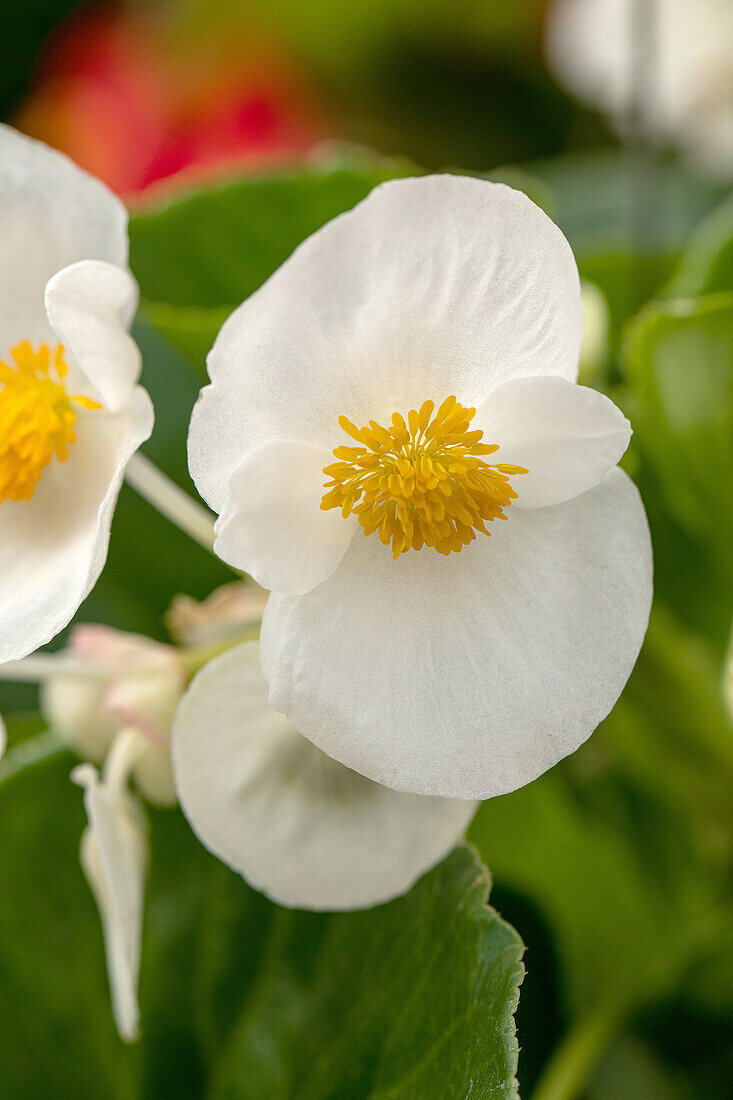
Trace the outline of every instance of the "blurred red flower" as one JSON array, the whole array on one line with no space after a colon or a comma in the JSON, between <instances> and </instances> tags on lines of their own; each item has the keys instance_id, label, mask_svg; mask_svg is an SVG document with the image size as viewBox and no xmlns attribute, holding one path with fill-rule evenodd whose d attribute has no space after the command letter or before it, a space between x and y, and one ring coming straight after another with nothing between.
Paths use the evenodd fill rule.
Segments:
<instances>
[{"instance_id":1,"label":"blurred red flower","mask_svg":"<svg viewBox=\"0 0 733 1100\"><path fill-rule=\"evenodd\" d=\"M328 134L324 114L314 93L282 48L255 34L248 36L212 26L203 34L173 23L162 11L92 5L68 18L50 39L40 61L34 89L14 121L21 130L60 149L123 196L137 196L153 184L184 172L211 173L235 166L259 167L297 158Z\"/></svg>"}]
</instances>

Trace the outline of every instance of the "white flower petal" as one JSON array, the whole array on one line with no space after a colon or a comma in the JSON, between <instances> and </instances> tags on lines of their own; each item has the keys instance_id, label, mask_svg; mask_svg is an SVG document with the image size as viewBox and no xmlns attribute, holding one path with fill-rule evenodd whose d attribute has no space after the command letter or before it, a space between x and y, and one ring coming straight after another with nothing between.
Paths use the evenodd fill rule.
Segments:
<instances>
[{"instance_id":1,"label":"white flower petal","mask_svg":"<svg viewBox=\"0 0 733 1100\"><path fill-rule=\"evenodd\" d=\"M209 663L194 679L176 715L173 737L174 768L181 805L204 845L280 904L315 909L351 909L374 905L406 891L418 877L447 853L461 838L476 808L474 803L398 793L377 785L330 759L297 733L284 718L269 707L256 643L245 643Z\"/></svg>"},{"instance_id":2,"label":"white flower petal","mask_svg":"<svg viewBox=\"0 0 733 1100\"><path fill-rule=\"evenodd\" d=\"M0 507L0 619L3 628L0 637L0 662L23 657L51 639L69 622L99 576L105 562L114 507L128 460L150 435L154 421L152 405L146 392L138 386L125 413L114 415L101 411L80 410L75 428L78 440L70 447L67 462L53 461L45 471L31 501L5 501Z\"/></svg>"},{"instance_id":3,"label":"white flower petal","mask_svg":"<svg viewBox=\"0 0 733 1100\"><path fill-rule=\"evenodd\" d=\"M356 528L356 517L343 518L339 510L321 511L320 506L327 478L322 469L334 459L329 452L297 442L278 440L259 447L244 459L231 478L224 513L216 525L215 552L227 563L247 573L267 589L299 594L307 592L332 574L346 551Z\"/></svg>"},{"instance_id":4,"label":"white flower petal","mask_svg":"<svg viewBox=\"0 0 733 1100\"><path fill-rule=\"evenodd\" d=\"M64 156L4 125L0 125L0 240L2 244L2 263L0 267L0 358L5 356L8 348L26 340L36 343L54 340L44 309L44 289L49 279L62 268L84 259L106 260L119 265L126 265L128 251L126 210L118 198L101 183L85 173Z\"/></svg>"},{"instance_id":5,"label":"white flower petal","mask_svg":"<svg viewBox=\"0 0 733 1100\"><path fill-rule=\"evenodd\" d=\"M139 298L137 283L125 268L99 261L83 261L59 271L48 283L45 294L45 301L48 318L61 342L72 355L96 392L90 395L98 398L110 412L117 412L127 403L141 372L141 354L128 331L136 312Z\"/></svg>"},{"instance_id":6,"label":"white flower petal","mask_svg":"<svg viewBox=\"0 0 733 1100\"><path fill-rule=\"evenodd\" d=\"M335 219L302 244L270 280L232 315L222 329L207 362L212 384L203 391L193 415L189 437L189 464L198 489L215 511L223 511L229 479L245 455L272 439L296 439L328 450L345 441L337 423L342 413L361 425L372 418L384 424L395 410L405 413L430 398L438 402L453 393L466 405L478 405L497 384L513 377L548 374L576 379L581 335L579 279L571 250L559 229L522 192L470 177L444 175L385 182L352 211Z\"/></svg>"},{"instance_id":7,"label":"white flower petal","mask_svg":"<svg viewBox=\"0 0 733 1100\"><path fill-rule=\"evenodd\" d=\"M519 495L512 507L534 508L553 505L572 498L594 486L616 465L627 448L631 433L630 423L615 405L601 393L556 377L514 379L497 388L477 412L474 427L483 429L485 442L499 443L500 449L489 461L519 465L528 470L528 474L511 476L511 484Z\"/></svg>"},{"instance_id":8,"label":"white flower petal","mask_svg":"<svg viewBox=\"0 0 733 1100\"><path fill-rule=\"evenodd\" d=\"M140 960L145 876L147 865L147 830L141 807L125 789L123 779L101 779L92 764L82 764L73 770L72 779L84 788L84 800L90 824L82 839L81 863L97 902L102 920L114 1017L121 1037L128 1042L135 1041L139 1032L139 1013L137 995Z\"/></svg>"},{"instance_id":9,"label":"white flower petal","mask_svg":"<svg viewBox=\"0 0 733 1100\"><path fill-rule=\"evenodd\" d=\"M651 551L646 517L636 489L624 473L616 468L594 489L556 507L522 511L511 507L507 523L493 523L491 538L480 537L460 553L443 557L427 549L397 559L373 537L355 537L340 567L330 579L303 597L272 594L264 615L261 639L262 667L270 686L270 701L301 732L332 757L375 780L401 790L461 798L485 798L511 791L533 779L581 745L612 707L632 670L646 629L651 599Z\"/></svg>"}]
</instances>

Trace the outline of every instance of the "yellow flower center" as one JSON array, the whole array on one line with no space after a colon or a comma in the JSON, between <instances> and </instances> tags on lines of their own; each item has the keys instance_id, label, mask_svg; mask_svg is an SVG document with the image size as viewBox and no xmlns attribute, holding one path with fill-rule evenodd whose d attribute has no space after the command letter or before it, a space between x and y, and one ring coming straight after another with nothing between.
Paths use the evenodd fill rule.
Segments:
<instances>
[{"instance_id":1,"label":"yellow flower center","mask_svg":"<svg viewBox=\"0 0 733 1100\"><path fill-rule=\"evenodd\" d=\"M483 458L498 451L500 445L482 443L482 430L468 431L476 408L465 408L451 395L436 409L430 399L404 417L395 411L388 429L372 420L362 429L341 415L339 424L360 446L339 446L332 452L337 461L323 469L329 480L320 506L324 510L340 507L344 518L354 513L367 536L376 532L385 545L391 542L394 559L410 549L419 550L426 545L445 555L459 550L476 538L476 531L489 536L486 523L498 518L507 519L504 511L517 496L507 476L529 472L521 466L487 463Z\"/></svg>"},{"instance_id":2,"label":"yellow flower center","mask_svg":"<svg viewBox=\"0 0 733 1100\"><path fill-rule=\"evenodd\" d=\"M10 350L11 366L0 359L0 502L30 500L44 470L54 457L63 462L68 458L68 446L75 442L74 426L76 419L73 403L88 409L101 409L101 405L85 396L68 394L62 381L68 370L62 345L57 346L52 356L51 349L44 343L35 351L29 342L25 341Z\"/></svg>"}]
</instances>

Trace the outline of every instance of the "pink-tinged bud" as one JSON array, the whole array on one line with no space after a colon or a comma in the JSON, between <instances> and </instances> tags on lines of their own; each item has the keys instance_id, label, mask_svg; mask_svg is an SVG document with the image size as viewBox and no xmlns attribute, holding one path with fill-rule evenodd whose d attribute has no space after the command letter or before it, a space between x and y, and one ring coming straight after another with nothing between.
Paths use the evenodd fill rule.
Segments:
<instances>
[{"instance_id":1,"label":"pink-tinged bud","mask_svg":"<svg viewBox=\"0 0 733 1100\"><path fill-rule=\"evenodd\" d=\"M235 581L218 588L201 602L186 595L175 596L166 617L166 624L172 636L179 645L205 647L232 639L238 639L250 628L257 626L262 617L269 593L252 582L248 583Z\"/></svg>"},{"instance_id":2,"label":"pink-tinged bud","mask_svg":"<svg viewBox=\"0 0 733 1100\"><path fill-rule=\"evenodd\" d=\"M174 649L141 636L124 633L102 625L81 625L73 631L70 646L71 654L84 666L85 671L58 674L46 682L42 689L41 708L52 729L84 758L101 763L116 736L123 729L135 730L147 744L132 772L137 785L150 800L164 804L175 802L175 795L170 764L170 731L174 713L186 684L186 674Z\"/></svg>"}]
</instances>

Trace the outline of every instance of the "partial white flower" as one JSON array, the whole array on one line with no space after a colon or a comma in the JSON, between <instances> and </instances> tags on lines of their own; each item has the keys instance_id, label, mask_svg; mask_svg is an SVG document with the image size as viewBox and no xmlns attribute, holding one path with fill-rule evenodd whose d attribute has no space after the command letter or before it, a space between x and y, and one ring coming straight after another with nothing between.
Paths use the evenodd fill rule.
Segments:
<instances>
[{"instance_id":1,"label":"partial white flower","mask_svg":"<svg viewBox=\"0 0 733 1100\"><path fill-rule=\"evenodd\" d=\"M177 653L173 648L141 636L125 633L101 625L80 625L72 632L69 653L84 671L60 672L50 676L41 684L41 709L50 727L81 756L98 763L104 760L116 737L124 730L134 730L141 738L132 768L133 779L141 792L152 802L163 805L173 804L176 799L170 760L170 733L174 713L185 687L187 677Z\"/></svg>"},{"instance_id":2,"label":"partial white flower","mask_svg":"<svg viewBox=\"0 0 733 1100\"><path fill-rule=\"evenodd\" d=\"M651 597L651 557L647 521L635 487L616 466L628 443L630 424L606 397L576 385L581 335L580 283L571 250L557 227L524 195L502 185L465 177L436 176L383 184L363 203L318 231L225 324L208 359L211 381L194 409L189 438L189 464L199 490L218 515L216 549L224 559L273 590L261 626L261 660L272 703L302 735L344 765L396 790L466 799L499 795L531 780L581 744L614 704L635 662L646 627Z\"/></svg>"},{"instance_id":3,"label":"partial white flower","mask_svg":"<svg viewBox=\"0 0 733 1100\"><path fill-rule=\"evenodd\" d=\"M733 5L729 0L661 0L642 8L633 0L556 0L550 10L547 27L547 51L550 65L559 79L572 93L608 114L622 135L637 126L657 143L676 145L699 166L729 179L733 171Z\"/></svg>"},{"instance_id":4,"label":"partial white flower","mask_svg":"<svg viewBox=\"0 0 733 1100\"><path fill-rule=\"evenodd\" d=\"M172 748L177 788L182 808L205 846L279 904L319 910L350 909L372 906L407 891L416 879L446 855L462 837L476 809L476 803L396 792L373 782L337 763L296 732L285 718L269 706L256 642L246 642L210 662L197 674L182 701L175 719Z\"/></svg>"},{"instance_id":5,"label":"partial white flower","mask_svg":"<svg viewBox=\"0 0 733 1100\"><path fill-rule=\"evenodd\" d=\"M130 1043L139 1035L139 1014L137 991L140 963L145 877L148 859L147 827L141 805L127 788L128 777L141 752L145 751L145 741L135 731L124 731L117 739L107 759L102 778L92 764L81 764L73 770L72 777L83 789L89 825L82 838L80 853L81 863L98 905L102 922L114 1018L121 1038Z\"/></svg>"},{"instance_id":6,"label":"partial white flower","mask_svg":"<svg viewBox=\"0 0 733 1100\"><path fill-rule=\"evenodd\" d=\"M141 368L139 351L127 332L137 307L137 287L127 268L127 214L117 199L100 183L85 174L60 154L0 125L0 238L4 248L0 271L0 662L18 659L48 641L67 624L98 578L105 560L113 511L127 462L153 429L153 410L147 394L137 383Z\"/></svg>"}]
</instances>

